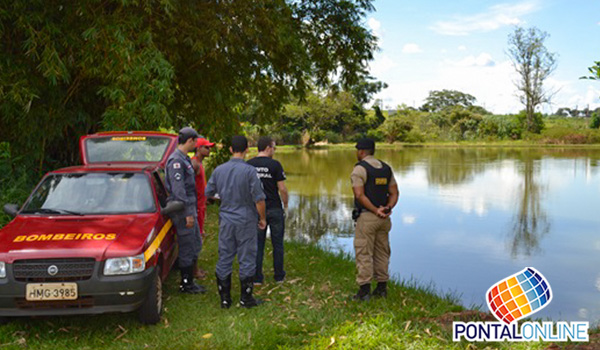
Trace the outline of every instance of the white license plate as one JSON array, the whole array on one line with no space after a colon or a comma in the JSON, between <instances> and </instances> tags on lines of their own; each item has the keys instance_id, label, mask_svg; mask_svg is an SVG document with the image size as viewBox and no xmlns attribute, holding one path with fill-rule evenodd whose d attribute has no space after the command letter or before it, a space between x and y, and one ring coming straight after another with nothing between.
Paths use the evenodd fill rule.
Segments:
<instances>
[{"instance_id":1,"label":"white license plate","mask_svg":"<svg viewBox=\"0 0 600 350\"><path fill-rule=\"evenodd\" d=\"M25 297L27 301L39 301L62 300L75 300L78 296L77 283L30 283L26 285L26 295Z\"/></svg>"}]
</instances>

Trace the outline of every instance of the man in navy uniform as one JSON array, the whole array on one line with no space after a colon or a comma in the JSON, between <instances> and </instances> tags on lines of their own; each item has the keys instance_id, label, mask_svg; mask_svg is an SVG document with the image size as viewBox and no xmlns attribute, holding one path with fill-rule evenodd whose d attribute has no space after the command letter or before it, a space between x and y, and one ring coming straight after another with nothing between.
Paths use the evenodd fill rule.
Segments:
<instances>
[{"instance_id":1,"label":"man in navy uniform","mask_svg":"<svg viewBox=\"0 0 600 350\"><path fill-rule=\"evenodd\" d=\"M207 184L205 192L207 198L214 200L217 194L221 202L219 214L219 240L218 244L219 254L216 270L217 284L221 301L221 308L229 308L231 304L230 290L231 286L232 264L237 253L239 265L239 275L241 286L240 306L248 308L256 306L262 301L255 299L252 295L256 263L257 245L257 227L263 230L266 226L265 195L255 169L244 161L248 148L248 143L246 137L237 135L232 138L230 150L233 155L229 161L217 167L213 172Z\"/></svg>"},{"instance_id":2,"label":"man in navy uniform","mask_svg":"<svg viewBox=\"0 0 600 350\"><path fill-rule=\"evenodd\" d=\"M288 208L288 192L285 183L286 177L281 163L273 158L276 148L275 142L269 137L261 137L258 141L257 146L259 153L256 157L248 161L249 164L255 167L263 186L266 197L266 210L267 224L270 229L271 240L273 248L273 258L274 278L276 282L283 282L286 274L284 268L284 241L285 213ZM262 269L263 263L264 251L266 240L266 230L258 229L258 247L255 278L254 283L259 285L263 283L264 278Z\"/></svg>"},{"instance_id":3,"label":"man in navy uniform","mask_svg":"<svg viewBox=\"0 0 600 350\"><path fill-rule=\"evenodd\" d=\"M166 165L166 187L169 193L168 201L181 201L184 205L184 209L170 215L177 232L177 241L179 254L178 258L181 277L180 292L184 293L195 294L207 292L205 288L194 283L193 274L194 270L202 244L197 218L197 200L195 186L195 173L190 159L187 154L196 148L197 133L193 128L185 127L179 131L177 149L168 157Z\"/></svg>"}]
</instances>

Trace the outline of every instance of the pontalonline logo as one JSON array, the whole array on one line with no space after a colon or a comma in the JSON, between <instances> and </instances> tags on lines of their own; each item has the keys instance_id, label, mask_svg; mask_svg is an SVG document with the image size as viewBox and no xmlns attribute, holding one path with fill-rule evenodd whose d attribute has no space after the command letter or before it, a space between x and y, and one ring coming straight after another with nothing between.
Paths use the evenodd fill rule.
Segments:
<instances>
[{"instance_id":1,"label":"pontalonline logo","mask_svg":"<svg viewBox=\"0 0 600 350\"><path fill-rule=\"evenodd\" d=\"M531 315L541 310L551 302L553 294L549 283L541 273L532 267L528 267L523 270L500 281L488 289L486 296L487 305L499 322L453 322L453 341L459 341L463 338L468 341L552 341L557 342L568 341L585 342L589 341L588 331L589 327L589 322L525 322L519 325L518 320Z\"/></svg>"}]
</instances>

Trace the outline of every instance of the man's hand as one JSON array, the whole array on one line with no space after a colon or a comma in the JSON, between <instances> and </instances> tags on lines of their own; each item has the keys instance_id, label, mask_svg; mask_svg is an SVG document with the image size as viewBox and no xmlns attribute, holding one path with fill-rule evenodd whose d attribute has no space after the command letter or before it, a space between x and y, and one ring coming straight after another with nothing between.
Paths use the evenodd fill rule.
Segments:
<instances>
[{"instance_id":1,"label":"man's hand","mask_svg":"<svg viewBox=\"0 0 600 350\"><path fill-rule=\"evenodd\" d=\"M267 226L267 224L266 219L260 219L258 224L258 228L261 230L265 230Z\"/></svg>"},{"instance_id":2,"label":"man's hand","mask_svg":"<svg viewBox=\"0 0 600 350\"><path fill-rule=\"evenodd\" d=\"M379 207L378 209L377 207L376 215L381 218L386 218L390 216L391 214L391 209L388 207Z\"/></svg>"},{"instance_id":3,"label":"man's hand","mask_svg":"<svg viewBox=\"0 0 600 350\"><path fill-rule=\"evenodd\" d=\"M194 225L194 217L192 216L187 216L186 219L186 228L192 228Z\"/></svg>"}]
</instances>

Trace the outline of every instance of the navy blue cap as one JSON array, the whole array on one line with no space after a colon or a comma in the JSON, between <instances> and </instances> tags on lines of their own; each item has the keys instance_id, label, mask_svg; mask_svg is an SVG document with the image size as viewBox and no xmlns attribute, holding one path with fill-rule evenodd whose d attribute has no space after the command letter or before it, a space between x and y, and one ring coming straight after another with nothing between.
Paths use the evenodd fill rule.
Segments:
<instances>
[{"instance_id":1,"label":"navy blue cap","mask_svg":"<svg viewBox=\"0 0 600 350\"><path fill-rule=\"evenodd\" d=\"M188 139L192 138L196 138L196 140L199 136L199 135L196 130L190 127L185 127L181 129L180 128L178 135L179 139L179 143L185 143Z\"/></svg>"},{"instance_id":2,"label":"navy blue cap","mask_svg":"<svg viewBox=\"0 0 600 350\"><path fill-rule=\"evenodd\" d=\"M369 138L362 138L364 139L359 139L355 147L359 150L374 150L375 148L375 141Z\"/></svg>"}]
</instances>

